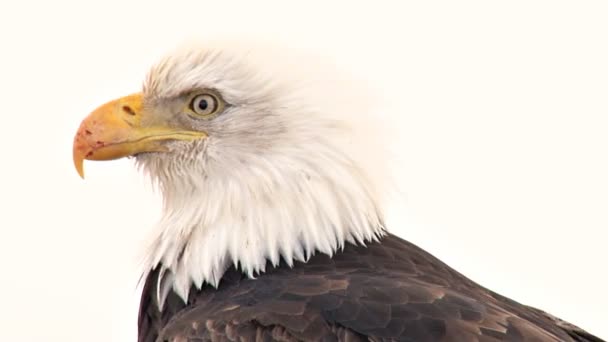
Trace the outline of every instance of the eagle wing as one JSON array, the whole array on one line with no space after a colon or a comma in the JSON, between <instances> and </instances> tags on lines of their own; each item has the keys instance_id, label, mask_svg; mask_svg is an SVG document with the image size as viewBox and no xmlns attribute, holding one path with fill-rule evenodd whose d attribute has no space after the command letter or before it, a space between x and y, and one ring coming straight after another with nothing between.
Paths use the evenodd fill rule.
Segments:
<instances>
[{"instance_id":1,"label":"eagle wing","mask_svg":"<svg viewBox=\"0 0 608 342\"><path fill-rule=\"evenodd\" d=\"M246 278L234 268L227 271L218 289L206 287L200 290L192 290L187 305L174 293L169 294L163 312L159 312L151 288L145 289L140 314L140 341L366 341L602 341L580 329L536 309L528 307L494 293L472 282L426 252L399 238L389 235L377 243L366 246L349 246L332 257L321 254L315 255L306 263L298 263L291 268L283 264L269 270L255 279ZM158 274L152 273L146 285L154 284Z\"/></svg>"}]
</instances>

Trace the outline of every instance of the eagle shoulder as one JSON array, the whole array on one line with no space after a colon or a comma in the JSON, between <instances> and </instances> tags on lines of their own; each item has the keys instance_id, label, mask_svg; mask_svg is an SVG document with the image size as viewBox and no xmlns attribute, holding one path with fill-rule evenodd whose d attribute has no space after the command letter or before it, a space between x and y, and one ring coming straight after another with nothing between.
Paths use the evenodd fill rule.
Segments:
<instances>
[{"instance_id":1,"label":"eagle shoulder","mask_svg":"<svg viewBox=\"0 0 608 342\"><path fill-rule=\"evenodd\" d=\"M549 341L602 341L581 330L557 320L544 312L523 305L494 293L476 284L414 245L389 234L378 243L372 243L366 247L350 245L332 257L322 254L314 255L307 263L296 263L293 267L283 264L268 270L255 279L248 278L235 268L228 269L218 288L206 286L200 290L192 289L186 306L175 293L169 293L163 312L158 311L150 285L159 274L153 272L149 277L144 292L140 314L140 342L163 341L402 341L518 341L528 340Z\"/></svg>"}]
</instances>

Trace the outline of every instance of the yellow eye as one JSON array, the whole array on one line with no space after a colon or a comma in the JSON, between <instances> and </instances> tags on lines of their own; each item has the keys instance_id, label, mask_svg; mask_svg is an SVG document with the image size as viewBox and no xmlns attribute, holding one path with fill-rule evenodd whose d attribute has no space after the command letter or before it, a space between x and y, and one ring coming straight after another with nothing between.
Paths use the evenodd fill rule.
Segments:
<instances>
[{"instance_id":1,"label":"yellow eye","mask_svg":"<svg viewBox=\"0 0 608 342\"><path fill-rule=\"evenodd\" d=\"M205 116L213 114L217 112L220 107L220 102L218 98L211 94L207 93L205 94L201 94L193 97L190 104L190 108L194 113L198 115Z\"/></svg>"}]
</instances>

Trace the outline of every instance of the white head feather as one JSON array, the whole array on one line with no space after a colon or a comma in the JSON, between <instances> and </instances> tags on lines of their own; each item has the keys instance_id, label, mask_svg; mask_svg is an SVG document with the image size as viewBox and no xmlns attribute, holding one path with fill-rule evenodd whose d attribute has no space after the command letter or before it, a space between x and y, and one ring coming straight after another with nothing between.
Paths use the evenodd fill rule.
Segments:
<instances>
[{"instance_id":1,"label":"white head feather","mask_svg":"<svg viewBox=\"0 0 608 342\"><path fill-rule=\"evenodd\" d=\"M158 289L160 305L171 288L185 301L192 283L199 288L205 283L217 286L227 268L234 264L250 277L264 271L267 264L276 265L283 259L291 266L295 260L304 261L316 252L332 254L348 243L364 244L384 234L383 204L387 189L386 155L377 117L367 91L358 88L334 68L325 67L314 58L268 46L246 47L234 44L189 45L172 53L151 69L144 85L144 97L150 103L158 103L193 89L210 88L218 91L231 108L199 128L210 134L206 140L193 143L175 142L170 145L171 153L141 154L136 161L160 187L164 203L163 215L152 237L145 263L146 271L159 267L164 275Z\"/></svg>"}]
</instances>

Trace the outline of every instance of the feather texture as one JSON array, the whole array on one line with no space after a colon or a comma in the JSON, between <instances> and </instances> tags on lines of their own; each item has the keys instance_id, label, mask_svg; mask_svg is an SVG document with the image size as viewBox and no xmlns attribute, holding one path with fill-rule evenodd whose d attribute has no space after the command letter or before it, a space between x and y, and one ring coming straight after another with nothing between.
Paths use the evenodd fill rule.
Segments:
<instances>
[{"instance_id":1,"label":"feather texture","mask_svg":"<svg viewBox=\"0 0 608 342\"><path fill-rule=\"evenodd\" d=\"M421 249L395 236L387 235L378 242L370 244L366 247L350 245L332 257L324 254L316 254L306 263L296 262L293 268L284 263L270 268L257 279L249 279L234 267L227 271L218 288L206 286L200 290L192 289L187 305L174 293L169 295L166 310L161 313L155 304L153 294L144 290L139 320L140 342L167 341L399 341L423 342L428 341L557 341L601 342L602 340L573 325L564 322L539 310L518 303L486 289L471 281ZM152 285L158 275L157 270L149 276L148 283Z\"/></svg>"}]
</instances>

